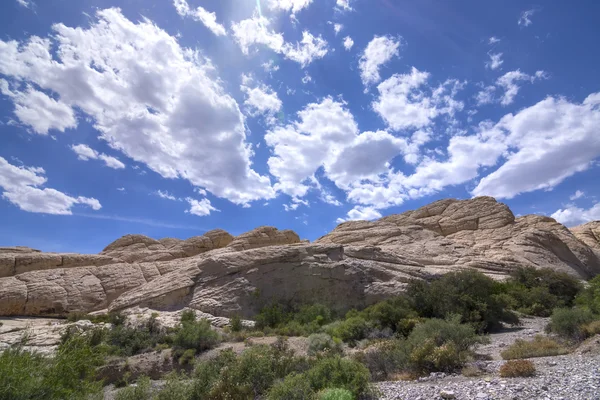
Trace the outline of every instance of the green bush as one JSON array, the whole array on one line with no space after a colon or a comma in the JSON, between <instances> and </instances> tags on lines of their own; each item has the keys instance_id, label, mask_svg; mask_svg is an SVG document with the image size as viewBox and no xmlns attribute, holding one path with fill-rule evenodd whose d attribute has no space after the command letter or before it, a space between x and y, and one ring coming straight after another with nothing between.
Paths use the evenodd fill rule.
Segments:
<instances>
[{"instance_id":1,"label":"green bush","mask_svg":"<svg viewBox=\"0 0 600 400\"><path fill-rule=\"evenodd\" d=\"M175 333L173 339L173 344L177 349L184 350L193 349L197 353L213 348L219 342L220 338L218 333L212 329L209 321L205 319L197 321L186 316L185 319L182 314L182 321Z\"/></svg>"},{"instance_id":2,"label":"green bush","mask_svg":"<svg viewBox=\"0 0 600 400\"><path fill-rule=\"evenodd\" d=\"M136 326L132 326L121 323L114 325L112 329L107 330L103 335L103 339L111 348L111 352L123 356L130 356L151 351L159 344L164 343L170 340L167 334L160 327L156 319L153 315L144 323Z\"/></svg>"},{"instance_id":3,"label":"green bush","mask_svg":"<svg viewBox=\"0 0 600 400\"><path fill-rule=\"evenodd\" d=\"M372 380L377 381L383 381L387 380L395 373L404 369L408 369L408 364L409 356L405 340L393 339L380 342L374 346L362 352L355 353L354 357L368 368L371 374Z\"/></svg>"},{"instance_id":4,"label":"green bush","mask_svg":"<svg viewBox=\"0 0 600 400\"><path fill-rule=\"evenodd\" d=\"M358 341L366 338L372 329L371 324L361 316L351 316L344 320L337 321L324 327L324 331L333 337L336 337L347 343L354 344Z\"/></svg>"},{"instance_id":5,"label":"green bush","mask_svg":"<svg viewBox=\"0 0 600 400\"><path fill-rule=\"evenodd\" d=\"M493 330L500 327L502 322L513 324L518 322L516 315L508 311L505 297L501 295L501 289L495 281L479 272L474 270L463 270L445 274L429 282L421 280L413 280L408 283L406 292L413 307L421 317L443 319L450 315L459 315L463 323L473 324L479 332Z\"/></svg>"},{"instance_id":6,"label":"green bush","mask_svg":"<svg viewBox=\"0 0 600 400\"><path fill-rule=\"evenodd\" d=\"M151 393L151 383L149 377L140 377L135 384L131 385L119 390L115 396L115 400L146 400L150 399Z\"/></svg>"},{"instance_id":7,"label":"green bush","mask_svg":"<svg viewBox=\"0 0 600 400\"><path fill-rule=\"evenodd\" d=\"M565 339L573 341L579 341L583 340L587 337L584 326L595 320L594 314L590 310L581 308L558 308L553 311L549 325L547 327L547 331L556 334Z\"/></svg>"},{"instance_id":8,"label":"green bush","mask_svg":"<svg viewBox=\"0 0 600 400\"><path fill-rule=\"evenodd\" d=\"M369 389L370 375L369 371L364 365L357 361L343 358L339 356L328 357L317 360L316 364L305 373L314 391L318 391L329 388L340 388L348 390L356 397L368 393Z\"/></svg>"},{"instance_id":9,"label":"green bush","mask_svg":"<svg viewBox=\"0 0 600 400\"><path fill-rule=\"evenodd\" d=\"M234 315L230 320L230 327L232 332L239 332L243 329L242 320L240 316L238 315Z\"/></svg>"},{"instance_id":10,"label":"green bush","mask_svg":"<svg viewBox=\"0 0 600 400\"><path fill-rule=\"evenodd\" d=\"M0 400L51 399L59 399L82 398L101 392L101 384L94 380L95 369L102 363L104 355L100 349L90 345L88 336L71 334L68 338L64 339L58 347L54 357L46 357L39 354L26 351L19 347L9 348L0 354Z\"/></svg>"},{"instance_id":11,"label":"green bush","mask_svg":"<svg viewBox=\"0 0 600 400\"><path fill-rule=\"evenodd\" d=\"M409 334L413 326L404 322L418 317L418 315L412 307L408 298L404 297L398 297L386 300L378 303L367 308L361 312L361 316L367 321L371 321L374 326L380 329L388 328L405 336Z\"/></svg>"},{"instance_id":12,"label":"green bush","mask_svg":"<svg viewBox=\"0 0 600 400\"><path fill-rule=\"evenodd\" d=\"M292 373L280 381L275 384L270 388L266 397L269 400L311 400L315 398L315 393L305 375L303 374Z\"/></svg>"},{"instance_id":13,"label":"green bush","mask_svg":"<svg viewBox=\"0 0 600 400\"><path fill-rule=\"evenodd\" d=\"M277 303L273 303L273 304L263 307L260 312L255 318L256 326L258 329L271 328L275 328L280 325L288 321L288 317L282 305Z\"/></svg>"},{"instance_id":14,"label":"green bush","mask_svg":"<svg viewBox=\"0 0 600 400\"><path fill-rule=\"evenodd\" d=\"M158 392L154 398L154 400L189 400L192 395L192 387L189 381L183 378L186 378L180 375L175 372L173 372L166 376L166 382L163 388Z\"/></svg>"},{"instance_id":15,"label":"green bush","mask_svg":"<svg viewBox=\"0 0 600 400\"><path fill-rule=\"evenodd\" d=\"M540 335L538 335L531 341L527 341L518 339L509 347L501 353L502 358L506 360L539 357L553 356L566 354L570 351L563 346L551 338Z\"/></svg>"},{"instance_id":16,"label":"green bush","mask_svg":"<svg viewBox=\"0 0 600 400\"><path fill-rule=\"evenodd\" d=\"M353 400L354 398L353 394L349 391L345 389L327 389L318 394L318 400Z\"/></svg>"},{"instance_id":17,"label":"green bush","mask_svg":"<svg viewBox=\"0 0 600 400\"><path fill-rule=\"evenodd\" d=\"M308 347L308 354L313 356L320 353L327 352L333 354L337 353L338 354L342 352L341 342L324 333L319 333L317 334L313 334L308 337L309 346Z\"/></svg>"},{"instance_id":18,"label":"green bush","mask_svg":"<svg viewBox=\"0 0 600 400\"><path fill-rule=\"evenodd\" d=\"M575 298L582 288L582 284L575 278L566 273L547 268L538 269L531 267L524 267L516 269L512 272L510 278L505 282L497 285L501 291L511 299L510 303L513 308L525 314L548 317L551 314L553 309L557 307L568 307L572 306Z\"/></svg>"},{"instance_id":19,"label":"green bush","mask_svg":"<svg viewBox=\"0 0 600 400\"><path fill-rule=\"evenodd\" d=\"M586 308L598 315L600 315L600 274L588 282L588 286L582 291L576 299L576 303L581 307Z\"/></svg>"}]
</instances>

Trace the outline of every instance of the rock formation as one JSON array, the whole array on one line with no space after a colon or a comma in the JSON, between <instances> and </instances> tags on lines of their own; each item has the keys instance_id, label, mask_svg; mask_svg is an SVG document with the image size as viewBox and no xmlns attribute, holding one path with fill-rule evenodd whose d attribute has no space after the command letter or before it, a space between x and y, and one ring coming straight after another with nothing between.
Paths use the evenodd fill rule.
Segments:
<instances>
[{"instance_id":1,"label":"rock formation","mask_svg":"<svg viewBox=\"0 0 600 400\"><path fill-rule=\"evenodd\" d=\"M361 221L345 222L313 243L304 242L292 231L281 231L271 227L262 227L235 237L222 230L214 230L186 240L168 238L157 240L141 235L127 235L111 243L98 255L44 253L28 248L0 248L0 315L59 316L75 311L91 312L105 309L119 311L140 307L162 310L178 310L185 306L216 316L240 315L250 317L271 300L294 303L323 302L339 310L363 306L401 292L408 279L421 278L461 268L475 268L495 278L501 279L517 266L547 267L567 272L580 278L589 278L600 273L600 222L593 222L570 230L548 217L532 215L516 218L507 206L489 197L479 197L469 200L441 200L416 210L385 217L373 222Z\"/></svg>"}]
</instances>

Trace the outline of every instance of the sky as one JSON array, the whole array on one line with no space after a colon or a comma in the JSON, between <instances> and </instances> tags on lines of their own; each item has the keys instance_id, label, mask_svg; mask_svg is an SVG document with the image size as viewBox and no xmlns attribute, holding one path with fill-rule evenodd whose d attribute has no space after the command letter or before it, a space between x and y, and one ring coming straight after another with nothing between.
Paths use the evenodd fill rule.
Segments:
<instances>
[{"instance_id":1,"label":"sky","mask_svg":"<svg viewBox=\"0 0 600 400\"><path fill-rule=\"evenodd\" d=\"M123 234L138 233L157 238L168 237L189 238L219 227L237 235L262 225L295 230L302 238L314 240L347 220L371 220L417 208L443 198L466 199L486 194L509 205L516 215L544 214L570 226L600 219L600 52L594 50L600 39L600 1L570 2L394 0L3 0L0 9L0 246L26 245L46 251L95 253Z\"/></svg>"}]
</instances>

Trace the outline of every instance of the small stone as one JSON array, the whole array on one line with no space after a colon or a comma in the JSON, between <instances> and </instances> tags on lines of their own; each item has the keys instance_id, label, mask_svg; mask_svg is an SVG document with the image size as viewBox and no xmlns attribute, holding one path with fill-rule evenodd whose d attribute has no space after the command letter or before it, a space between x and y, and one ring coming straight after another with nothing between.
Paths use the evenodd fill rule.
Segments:
<instances>
[{"instance_id":1,"label":"small stone","mask_svg":"<svg viewBox=\"0 0 600 400\"><path fill-rule=\"evenodd\" d=\"M486 393L480 392L478 394L477 392L476 398L479 399L487 399L488 397L488 395Z\"/></svg>"},{"instance_id":2,"label":"small stone","mask_svg":"<svg viewBox=\"0 0 600 400\"><path fill-rule=\"evenodd\" d=\"M445 400L449 400L457 398L456 397L455 393L452 391L446 390L442 390L440 393L440 397Z\"/></svg>"}]
</instances>

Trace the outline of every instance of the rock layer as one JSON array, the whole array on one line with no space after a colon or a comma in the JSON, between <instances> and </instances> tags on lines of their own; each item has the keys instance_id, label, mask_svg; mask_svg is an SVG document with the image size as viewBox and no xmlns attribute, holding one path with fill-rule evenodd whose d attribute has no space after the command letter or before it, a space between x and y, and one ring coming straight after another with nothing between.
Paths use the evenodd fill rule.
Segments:
<instances>
[{"instance_id":1,"label":"rock layer","mask_svg":"<svg viewBox=\"0 0 600 400\"><path fill-rule=\"evenodd\" d=\"M500 280L518 266L548 267L567 272L584 280L600 273L600 222L593 222L570 230L548 217L532 215L516 218L507 206L487 196L461 201L449 199L438 201L416 210L385 217L373 222L361 221L346 222L312 244L302 240L292 231L281 231L271 227L261 227L236 237L218 229L186 240L168 238L157 240L141 235L127 235L111 243L98 255L42 253L29 248L0 248L0 315L61 316L73 311L124 310L134 307L145 307L163 310L175 310L188 307L217 316L241 315L249 317L272 300L294 303L323 302L338 310L364 306L402 291L408 279L425 277L461 268L475 268Z\"/></svg>"}]
</instances>

